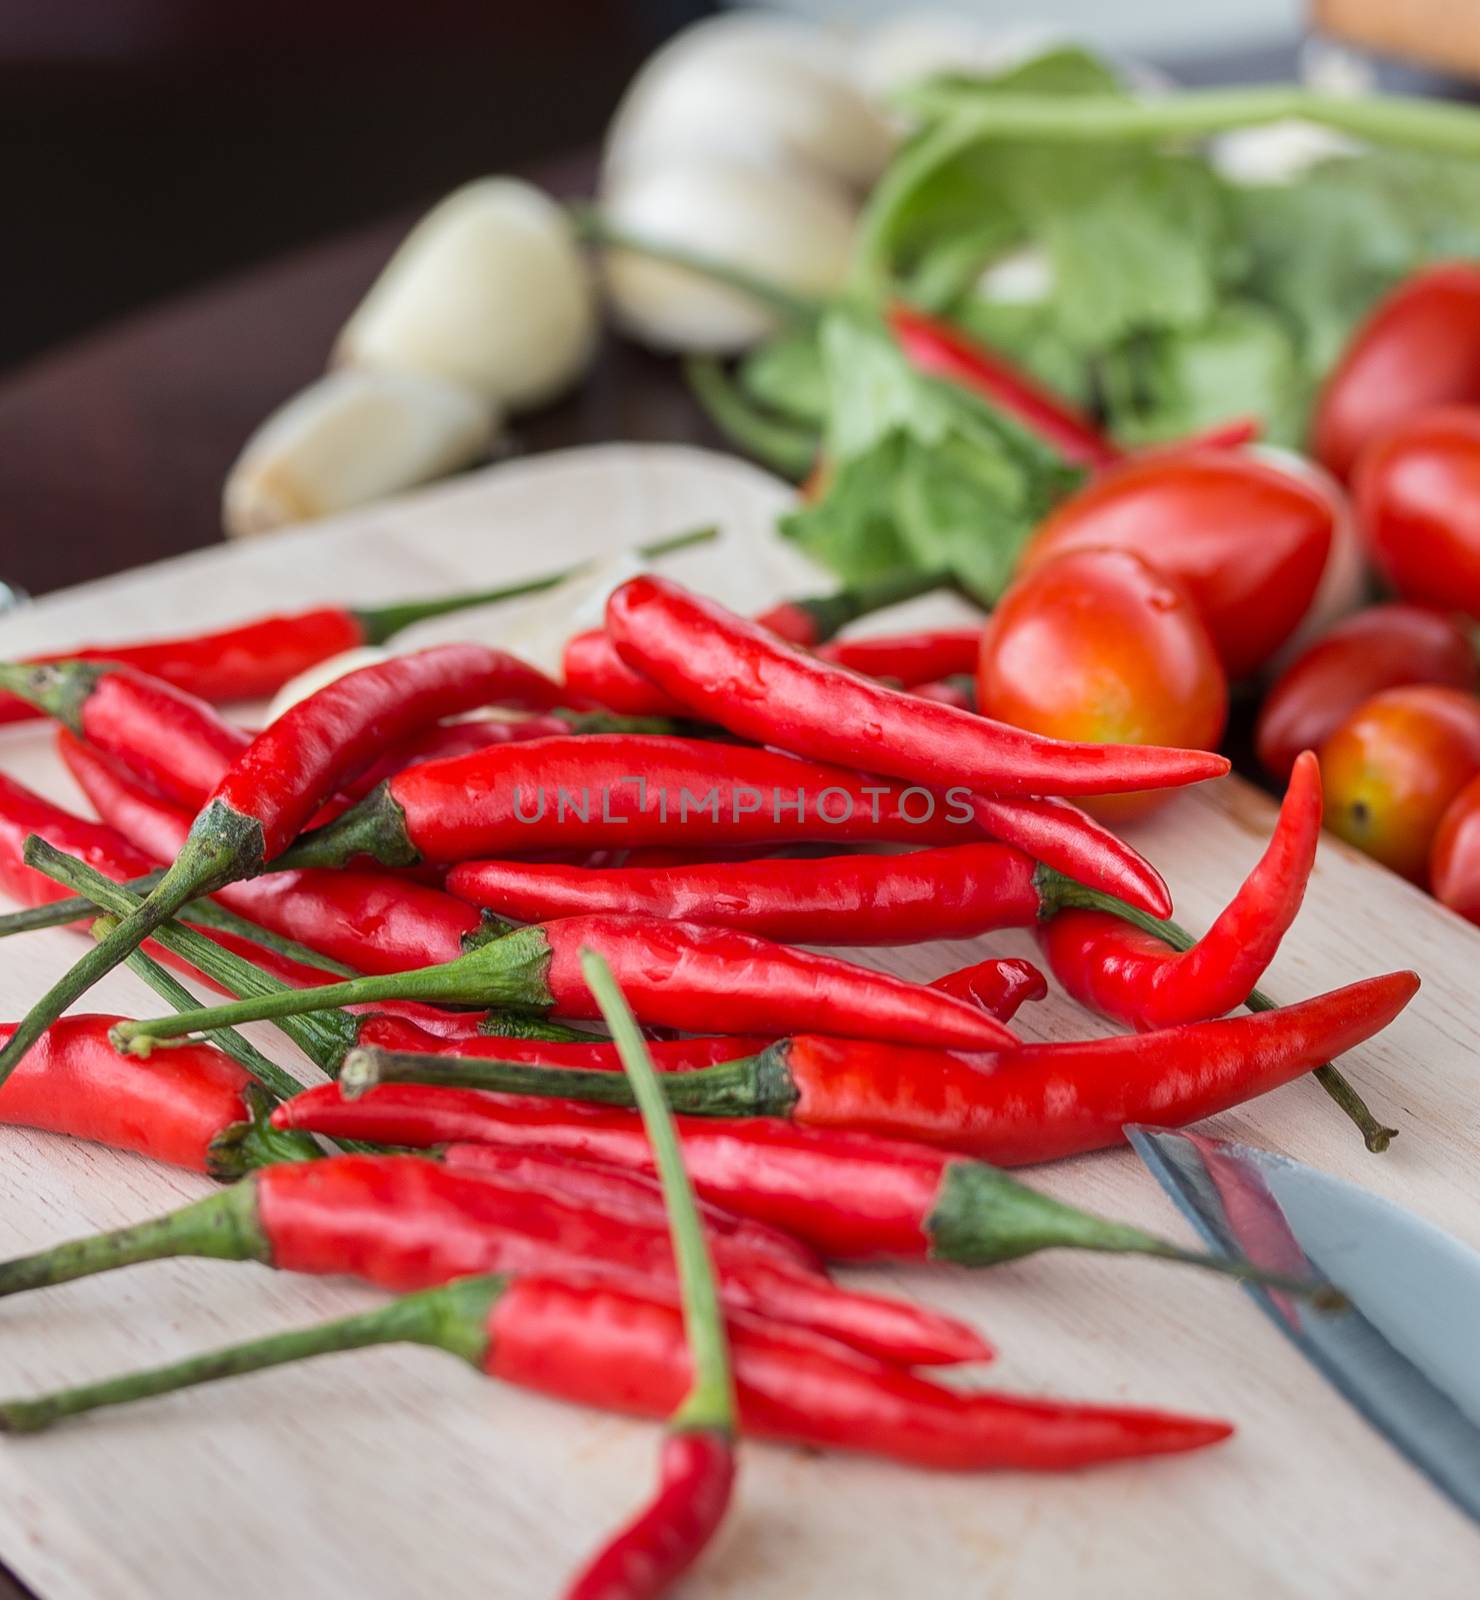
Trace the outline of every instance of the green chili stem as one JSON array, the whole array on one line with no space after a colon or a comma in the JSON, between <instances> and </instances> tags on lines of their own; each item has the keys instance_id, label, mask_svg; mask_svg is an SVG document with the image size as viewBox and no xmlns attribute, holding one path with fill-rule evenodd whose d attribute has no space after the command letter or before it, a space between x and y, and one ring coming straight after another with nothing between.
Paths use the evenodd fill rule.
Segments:
<instances>
[{"instance_id":1,"label":"green chili stem","mask_svg":"<svg viewBox=\"0 0 1480 1600\"><path fill-rule=\"evenodd\" d=\"M782 476L800 480L811 470L820 450L820 440L817 435L768 415L750 403L729 379L721 363L710 357L691 356L684 363L685 375L698 401L713 422L733 443Z\"/></svg>"},{"instance_id":2,"label":"green chili stem","mask_svg":"<svg viewBox=\"0 0 1480 1600\"><path fill-rule=\"evenodd\" d=\"M549 590L585 570L591 563L585 563L494 589L457 594L375 608L356 608L353 613L360 623L367 643L380 644L417 622L477 606L497 603ZM718 536L719 528L709 525L640 545L637 552L646 559L653 559L713 540Z\"/></svg>"},{"instance_id":3,"label":"green chili stem","mask_svg":"<svg viewBox=\"0 0 1480 1600\"><path fill-rule=\"evenodd\" d=\"M661 1182L678 1268L686 1334L692 1358L693 1381L685 1399L670 1421L670 1428L714 1428L735 1431L736 1405L729 1349L713 1263L672 1118L645 1042L630 1008L604 957L587 947L580 954L583 974L612 1035L640 1109Z\"/></svg>"}]
</instances>

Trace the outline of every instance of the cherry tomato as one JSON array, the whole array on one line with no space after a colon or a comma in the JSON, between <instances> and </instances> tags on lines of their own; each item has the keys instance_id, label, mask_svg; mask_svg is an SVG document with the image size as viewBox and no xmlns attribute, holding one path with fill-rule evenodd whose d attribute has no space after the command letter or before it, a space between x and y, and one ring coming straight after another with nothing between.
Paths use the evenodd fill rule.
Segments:
<instances>
[{"instance_id":1,"label":"cherry tomato","mask_svg":"<svg viewBox=\"0 0 1480 1600\"><path fill-rule=\"evenodd\" d=\"M1427 268L1412 275L1381 301L1355 333L1319 395L1312 433L1312 453L1340 479L1348 477L1363 446L1418 410L1451 403L1480 403L1480 267L1464 261Z\"/></svg>"},{"instance_id":2,"label":"cherry tomato","mask_svg":"<svg viewBox=\"0 0 1480 1600\"><path fill-rule=\"evenodd\" d=\"M1019 570L1024 573L1067 551L1099 547L1131 551L1184 586L1203 617L1226 672L1233 678L1251 673L1289 637L1306 612L1319 586L1332 545L1336 511L1326 497L1299 479L1237 451L1200 449L1147 456L1107 470L1062 504L1042 524L1027 546Z\"/></svg>"},{"instance_id":3,"label":"cherry tomato","mask_svg":"<svg viewBox=\"0 0 1480 1600\"><path fill-rule=\"evenodd\" d=\"M1462 788L1445 810L1433 842L1429 866L1430 887L1439 900L1472 922L1480 923L1480 776Z\"/></svg>"},{"instance_id":4,"label":"cherry tomato","mask_svg":"<svg viewBox=\"0 0 1480 1600\"><path fill-rule=\"evenodd\" d=\"M1387 690L1362 703L1320 749L1327 825L1332 831L1399 873L1417 882L1424 881L1431 847L1444 810L1463 787L1480 772L1480 700L1458 689L1439 686L1411 686Z\"/></svg>"},{"instance_id":5,"label":"cherry tomato","mask_svg":"<svg viewBox=\"0 0 1480 1600\"><path fill-rule=\"evenodd\" d=\"M1413 684L1441 684L1473 692L1480 680L1475 650L1465 629L1454 618L1417 606L1395 603L1372 607L1346 618L1298 656L1275 682L1264 701L1255 730L1256 749L1261 763L1274 778L1287 779L1297 756L1305 749L1318 750L1359 704L1383 690Z\"/></svg>"},{"instance_id":6,"label":"cherry tomato","mask_svg":"<svg viewBox=\"0 0 1480 1600\"><path fill-rule=\"evenodd\" d=\"M1424 412L1384 434L1364 451L1355 470L1354 495L1358 518L1371 555L1395 589L1406 599L1480 616L1480 407L1450 407Z\"/></svg>"},{"instance_id":7,"label":"cherry tomato","mask_svg":"<svg viewBox=\"0 0 1480 1600\"><path fill-rule=\"evenodd\" d=\"M1226 723L1227 683L1207 630L1184 589L1127 551L1091 550L1070 552L1019 577L1003 596L984 631L978 678L978 707L987 716L1055 737L1100 742L1158 743L1198 748L1215 748ZM1096 801L1093 807L1100 816L1124 817L1148 810L1156 797L1136 795Z\"/></svg>"}]
</instances>

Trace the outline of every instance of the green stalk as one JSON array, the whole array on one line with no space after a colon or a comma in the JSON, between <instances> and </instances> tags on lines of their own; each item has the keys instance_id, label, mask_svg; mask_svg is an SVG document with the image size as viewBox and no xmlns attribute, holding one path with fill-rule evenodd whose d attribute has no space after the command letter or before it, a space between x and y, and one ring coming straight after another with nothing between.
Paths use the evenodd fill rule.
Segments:
<instances>
[{"instance_id":1,"label":"green stalk","mask_svg":"<svg viewBox=\"0 0 1480 1600\"><path fill-rule=\"evenodd\" d=\"M463 1279L444 1287L404 1296L369 1312L241 1344L146 1371L125 1375L27 1400L0 1401L0 1432L28 1433L41 1431L68 1417L336 1352L391 1343L415 1343L446 1350L482 1371L489 1347L488 1320L508 1280L497 1275Z\"/></svg>"},{"instance_id":2,"label":"green stalk","mask_svg":"<svg viewBox=\"0 0 1480 1600\"><path fill-rule=\"evenodd\" d=\"M671 1429L704 1428L735 1432L736 1406L728 1343L713 1263L675 1128L646 1043L606 960L588 947L581 952L582 973L609 1027L641 1112L662 1187L678 1269L686 1335L692 1357L694 1382L669 1424Z\"/></svg>"},{"instance_id":3,"label":"green stalk","mask_svg":"<svg viewBox=\"0 0 1480 1600\"><path fill-rule=\"evenodd\" d=\"M292 996L299 993L203 936L176 923L166 923L153 930L154 939L232 993L247 996ZM55 880L84 893L89 902L114 915L126 917L141 904L138 896L34 835L27 840L24 853L26 863ZM283 1030L317 1064L332 1074L345 1050L354 1042L356 1028L353 1017L295 1017L281 1024Z\"/></svg>"},{"instance_id":4,"label":"green stalk","mask_svg":"<svg viewBox=\"0 0 1480 1600\"><path fill-rule=\"evenodd\" d=\"M596 208L576 205L569 210L577 233L586 242L617 249L693 273L733 290L761 304L786 321L806 324L815 320L824 308L825 302L786 287L744 268L681 246L636 235L605 218Z\"/></svg>"},{"instance_id":5,"label":"green stalk","mask_svg":"<svg viewBox=\"0 0 1480 1600\"><path fill-rule=\"evenodd\" d=\"M712 357L690 356L684 363L685 376L697 400L711 420L732 443L780 475L795 480L803 479L815 464L822 443L816 434L767 414L748 400L728 377L722 364Z\"/></svg>"},{"instance_id":6,"label":"green stalk","mask_svg":"<svg viewBox=\"0 0 1480 1600\"><path fill-rule=\"evenodd\" d=\"M585 563L502 587L374 608L355 608L353 613L363 630L367 644L380 644L417 622L477 606L492 604L549 590L587 569L591 563ZM719 528L712 525L687 531L639 546L638 553L646 559L653 559L711 541L718 536Z\"/></svg>"},{"instance_id":7,"label":"green stalk","mask_svg":"<svg viewBox=\"0 0 1480 1600\"><path fill-rule=\"evenodd\" d=\"M1198 941L1173 920L1159 920L1113 896L1084 885L1041 865L1037 874L1045 918L1063 907L1106 911L1153 935L1178 951L1186 952ZM1382 1125L1344 1074L1333 1064L1328 1062L1313 1070L1314 1078L1361 1132L1368 1152L1378 1154L1385 1152L1400 1130ZM1243 1002L1248 1010L1257 1012L1279 1009L1276 1001L1257 988Z\"/></svg>"}]
</instances>

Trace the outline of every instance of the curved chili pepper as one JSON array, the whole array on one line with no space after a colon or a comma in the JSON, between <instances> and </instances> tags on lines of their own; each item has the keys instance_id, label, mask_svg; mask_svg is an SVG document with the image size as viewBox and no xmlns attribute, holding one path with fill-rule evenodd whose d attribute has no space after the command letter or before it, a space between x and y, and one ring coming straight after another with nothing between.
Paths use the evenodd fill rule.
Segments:
<instances>
[{"instance_id":1,"label":"curved chili pepper","mask_svg":"<svg viewBox=\"0 0 1480 1600\"><path fill-rule=\"evenodd\" d=\"M1075 901L1078 886L1009 845L985 843L957 845L892 855L865 854L718 863L646 870L641 868L588 869L515 860L465 862L455 866L446 879L448 892L499 915L521 923L582 914L642 915L736 928L785 943L872 946L974 937L1005 927L1029 927Z\"/></svg>"},{"instance_id":2,"label":"curved chili pepper","mask_svg":"<svg viewBox=\"0 0 1480 1600\"><path fill-rule=\"evenodd\" d=\"M605 629L600 627L577 632L567 640L562 652L560 674L562 682L571 691L623 715L686 718L690 715L683 705L664 693L622 660Z\"/></svg>"},{"instance_id":3,"label":"curved chili pepper","mask_svg":"<svg viewBox=\"0 0 1480 1600\"><path fill-rule=\"evenodd\" d=\"M1038 925L1037 937L1055 976L1073 998L1089 1008L1140 1030L1163 1028L1220 1016L1243 1004L1268 966L1300 907L1316 854L1322 815L1321 773L1315 755L1307 751L1296 761L1274 833L1258 864L1203 938L1183 951L1171 947L1166 939L1106 911L1066 909Z\"/></svg>"},{"instance_id":4,"label":"curved chili pepper","mask_svg":"<svg viewBox=\"0 0 1480 1600\"><path fill-rule=\"evenodd\" d=\"M510 703L538 710L561 702L564 693L534 669L504 653L473 645L446 645L380 662L336 680L293 706L253 740L228 769L197 816L177 858L141 906L92 949L34 1005L0 1053L0 1082L49 1023L187 901L258 873L287 846L346 774L361 769L385 746L446 717L490 703Z\"/></svg>"},{"instance_id":5,"label":"curved chili pepper","mask_svg":"<svg viewBox=\"0 0 1480 1600\"><path fill-rule=\"evenodd\" d=\"M899 635L884 635L832 641L817 650L818 657L833 664L870 677L890 680L902 688L913 688L958 675L975 675L980 651L983 626L979 623L966 627L945 628Z\"/></svg>"},{"instance_id":6,"label":"curved chili pepper","mask_svg":"<svg viewBox=\"0 0 1480 1600\"><path fill-rule=\"evenodd\" d=\"M795 649L715 603L659 577L634 577L614 591L607 604L606 626L625 661L702 718L761 744L774 744L806 757L884 773L915 783L970 786L974 790L1013 796L1086 795L1180 786L1224 775L1230 763L1218 754L1145 745L1077 744L1052 740L864 680Z\"/></svg>"},{"instance_id":7,"label":"curved chili pepper","mask_svg":"<svg viewBox=\"0 0 1480 1600\"><path fill-rule=\"evenodd\" d=\"M382 643L416 622L468 608L520 597L551 588L583 569L579 566L499 588L368 608L331 606L260 618L210 633L137 643L76 647L55 655L30 658L27 667L74 659L126 664L189 693L215 703L266 698L294 676L322 660L359 646ZM716 537L716 528L701 528L640 547L639 553L654 558ZM0 698L0 722L30 718L38 712L26 702L5 695Z\"/></svg>"},{"instance_id":8,"label":"curved chili pepper","mask_svg":"<svg viewBox=\"0 0 1480 1600\"><path fill-rule=\"evenodd\" d=\"M1249 1265L1187 1251L1141 1229L1054 1200L979 1160L917 1142L865 1133L805 1127L772 1118L716 1120L678 1117L686 1165L699 1194L731 1211L787 1232L832 1260L865 1262L935 1260L982 1268L1060 1248L1142 1255L1247 1278ZM309 1089L273 1110L273 1126L335 1137L386 1140L414 1146L446 1146L451 1160L468 1161L479 1147L601 1162L648 1174L652 1159L640 1129L628 1113L590 1109L563 1101L540 1106L481 1091L388 1083L350 1101L332 1084Z\"/></svg>"},{"instance_id":9,"label":"curved chili pepper","mask_svg":"<svg viewBox=\"0 0 1480 1600\"><path fill-rule=\"evenodd\" d=\"M513 1038L502 1036L433 1036L412 1019L373 1012L364 1016L357 1031L359 1044L437 1055L460 1055L499 1060L513 1060L547 1067L619 1072L622 1066L613 1040L574 1041ZM648 1041L648 1046L659 1072L691 1071L757 1053L773 1042L771 1037L752 1035L719 1035Z\"/></svg>"},{"instance_id":10,"label":"curved chili pepper","mask_svg":"<svg viewBox=\"0 0 1480 1600\"><path fill-rule=\"evenodd\" d=\"M249 1073L211 1044L193 1044L145 1063L119 1053L109 1044L108 1030L121 1019L106 1015L72 1015L59 1020L47 1030L0 1091L0 1123L84 1139L224 1179L235 1178L256 1165L311 1160L321 1154L311 1138L275 1130L264 1119L269 1103ZM14 1025L0 1024L0 1038L8 1038Z\"/></svg>"},{"instance_id":11,"label":"curved chili pepper","mask_svg":"<svg viewBox=\"0 0 1480 1600\"><path fill-rule=\"evenodd\" d=\"M433 888L376 870L349 869L338 872L315 870L273 873L223 886L216 895L223 904L259 925L362 972L391 972L455 957L482 935L483 920L459 899ZM57 742L62 759L101 817L149 855L148 865L173 860L190 834L190 816L152 794L101 753L64 732Z\"/></svg>"},{"instance_id":12,"label":"curved chili pepper","mask_svg":"<svg viewBox=\"0 0 1480 1600\"><path fill-rule=\"evenodd\" d=\"M887 310L890 331L910 364L922 372L945 379L977 395L1004 412L1075 465L1098 469L1121 459L1122 452L1087 417L958 328L896 301Z\"/></svg>"},{"instance_id":13,"label":"curved chili pepper","mask_svg":"<svg viewBox=\"0 0 1480 1600\"><path fill-rule=\"evenodd\" d=\"M0 1402L0 1432L36 1432L70 1416L320 1354L381 1343L412 1342L449 1350L490 1376L570 1401L658 1419L671 1415L688 1388L691 1365L679 1309L624 1285L534 1277L469 1279L402 1299L370 1312L40 1398ZM806 1332L735 1316L729 1326L742 1431L759 1438L862 1452L939 1470L1063 1470L1117 1460L1200 1449L1230 1436L1228 1423L1138 1409L1020 1398L986 1391L959 1393Z\"/></svg>"},{"instance_id":14,"label":"curved chili pepper","mask_svg":"<svg viewBox=\"0 0 1480 1600\"><path fill-rule=\"evenodd\" d=\"M65 1282L147 1261L178 1257L254 1260L281 1270L317 1275L347 1274L396 1293L429 1287L475 1273L539 1270L580 1277L610 1274L639 1280L661 1296L675 1295L674 1259L665 1218L625 1207L614 1213L587 1201L521 1185L465 1164L455 1168L413 1156L353 1155L266 1167L233 1187L146 1222L72 1241L0 1265L0 1296ZM756 1252L742 1233L718 1234L709 1241L724 1280L725 1306L804 1326L901 1365L943 1364L990 1359L991 1350L972 1329L954 1319L906 1302L840 1288L814 1271ZM316 1148L304 1137L267 1130L271 1137Z\"/></svg>"},{"instance_id":15,"label":"curved chili pepper","mask_svg":"<svg viewBox=\"0 0 1480 1600\"><path fill-rule=\"evenodd\" d=\"M1265 1094L1378 1033L1402 1011L1419 987L1416 974L1396 971L1270 1012L1082 1042L1022 1045L1010 1054L962 1055L853 1039L800 1036L784 1039L756 1056L663 1078L664 1093L675 1110L695 1115L787 1118L805 1126L863 1131L942 1145L1005 1165L1019 1165L1120 1144L1127 1122L1179 1127ZM630 1089L608 1072L556 1071L518 1063L356 1049L345 1058L339 1081L346 1094L398 1080L527 1095L548 1095L610 1105L630 1105Z\"/></svg>"},{"instance_id":16,"label":"curved chili pepper","mask_svg":"<svg viewBox=\"0 0 1480 1600\"><path fill-rule=\"evenodd\" d=\"M583 952L583 972L618 1046L624 1070L635 1094L662 1185L692 1372L690 1388L667 1422L658 1492L640 1514L621 1529L583 1569L567 1593L567 1600L651 1600L692 1564L714 1533L732 1493L737 1409L733 1369L716 1271L674 1128L644 1040L609 967L598 954Z\"/></svg>"},{"instance_id":17,"label":"curved chili pepper","mask_svg":"<svg viewBox=\"0 0 1480 1600\"><path fill-rule=\"evenodd\" d=\"M551 713L511 719L484 719L439 724L393 747L358 775L341 784L341 793L350 800L361 800L385 780L412 767L431 761L447 760L498 745L531 739L566 735L572 731L569 720Z\"/></svg>"},{"instance_id":18,"label":"curved chili pepper","mask_svg":"<svg viewBox=\"0 0 1480 1600\"><path fill-rule=\"evenodd\" d=\"M1023 1004L1041 1000L1047 997L1048 986L1043 974L1028 961L1016 958L992 958L967 966L933 981L931 987L976 1005L1003 1023L1009 1022Z\"/></svg>"},{"instance_id":19,"label":"curved chili pepper","mask_svg":"<svg viewBox=\"0 0 1480 1600\"><path fill-rule=\"evenodd\" d=\"M609 961L642 1022L687 1031L785 1033L800 1027L821 1027L843 1035L969 1049L1013 1048L1018 1041L1007 1029L965 1001L819 953L798 950L738 932L643 917L569 917L509 932L448 963L405 973L355 979L313 990L286 991L180 1016L119 1025L117 1040L148 1051L154 1041L199 1030L383 999L407 998L456 1004L491 1005L585 1019L600 1015L581 973L580 951L588 946Z\"/></svg>"}]
</instances>

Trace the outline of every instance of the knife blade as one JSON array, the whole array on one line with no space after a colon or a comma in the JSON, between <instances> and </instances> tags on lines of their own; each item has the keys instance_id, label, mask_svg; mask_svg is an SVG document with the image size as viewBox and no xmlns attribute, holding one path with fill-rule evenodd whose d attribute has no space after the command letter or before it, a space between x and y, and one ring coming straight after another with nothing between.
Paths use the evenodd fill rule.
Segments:
<instances>
[{"instance_id":1,"label":"knife blade","mask_svg":"<svg viewBox=\"0 0 1480 1600\"><path fill-rule=\"evenodd\" d=\"M1322 1312L1256 1285L1244 1286L1269 1317L1360 1413L1472 1519L1480 1524L1480 1253L1386 1199L1284 1156L1195 1133L1130 1125L1126 1137L1157 1180L1210 1247L1274 1271L1309 1275L1335 1283L1351 1301L1348 1311Z\"/></svg>"}]
</instances>

